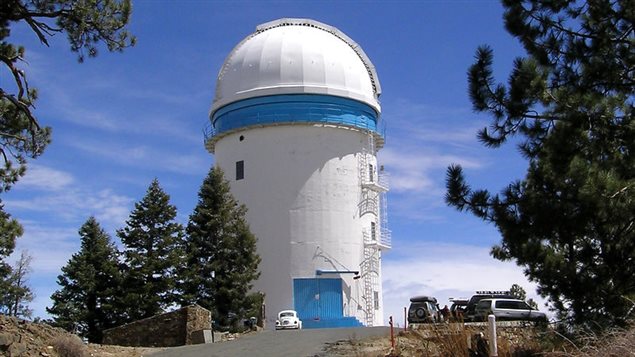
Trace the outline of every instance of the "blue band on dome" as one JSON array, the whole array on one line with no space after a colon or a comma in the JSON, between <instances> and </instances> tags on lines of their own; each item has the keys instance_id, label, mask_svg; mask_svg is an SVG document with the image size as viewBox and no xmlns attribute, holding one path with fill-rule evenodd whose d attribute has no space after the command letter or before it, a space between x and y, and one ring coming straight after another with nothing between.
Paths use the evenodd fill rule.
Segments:
<instances>
[{"instance_id":1,"label":"blue band on dome","mask_svg":"<svg viewBox=\"0 0 635 357\"><path fill-rule=\"evenodd\" d=\"M326 95L306 94L299 94L295 95L277 95L253 98L243 100L229 104L216 110L212 115L212 123L216 135L239 128L248 126L290 123L315 123L336 124L354 127L377 132L377 114L373 108L361 102L345 98Z\"/></svg>"}]
</instances>

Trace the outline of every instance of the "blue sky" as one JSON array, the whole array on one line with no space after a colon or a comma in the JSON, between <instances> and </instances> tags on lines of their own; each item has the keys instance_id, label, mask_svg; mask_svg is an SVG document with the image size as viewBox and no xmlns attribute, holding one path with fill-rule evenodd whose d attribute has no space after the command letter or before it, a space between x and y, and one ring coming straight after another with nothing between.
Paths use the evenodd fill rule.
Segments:
<instances>
[{"instance_id":1,"label":"blue sky","mask_svg":"<svg viewBox=\"0 0 635 357\"><path fill-rule=\"evenodd\" d=\"M489 248L501 239L493 226L444 205L445 169L452 163L462 164L472 185L499 192L508 182L522 177L526 164L512 144L496 150L484 148L476 141L476 131L487 124L489 117L472 111L467 92L467 71L478 45L489 44L494 49L497 80L505 81L514 57L524 54L520 45L503 29L502 8L498 1L226 1L165 1L135 0L130 29L137 37L137 46L115 55L102 50L99 56L79 65L64 36L56 35L48 48L39 44L35 35L23 26L13 26L10 41L27 47L25 68L31 85L40 90L35 112L42 124L53 127L53 140L42 157L30 162L27 175L9 192L2 196L7 211L20 220L26 230L13 256L26 248L33 257L31 283L37 297L32 305L36 316L44 316L60 269L79 248L78 228L93 214L112 237L123 226L135 202L141 199L152 179L156 177L179 210L178 221L185 223L195 204L197 192L214 158L203 148L203 131L206 126L218 70L229 51L259 24L283 17L311 18L335 26L361 45L376 67L382 87L382 118L386 123L387 142L379 157L392 179L389 195L389 227L392 231L393 249L383 257L385 316L394 315L397 323L403 323L403 309L412 295L436 295L443 307L449 297L469 297L475 290L506 289L514 282L523 285L531 296L535 296L534 285L527 282L516 264L498 262L489 256ZM7 73L2 71L2 87L9 86Z\"/></svg>"}]
</instances>

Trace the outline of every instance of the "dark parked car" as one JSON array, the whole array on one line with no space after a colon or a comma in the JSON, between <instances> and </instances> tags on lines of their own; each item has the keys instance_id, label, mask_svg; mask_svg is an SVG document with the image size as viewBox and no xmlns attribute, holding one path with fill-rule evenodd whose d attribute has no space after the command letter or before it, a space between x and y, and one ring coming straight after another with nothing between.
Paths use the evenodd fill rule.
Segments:
<instances>
[{"instance_id":1,"label":"dark parked car","mask_svg":"<svg viewBox=\"0 0 635 357\"><path fill-rule=\"evenodd\" d=\"M417 296L410 299L411 303L408 312L408 323L433 323L441 321L441 316L438 307L436 298L428 296Z\"/></svg>"},{"instance_id":2,"label":"dark parked car","mask_svg":"<svg viewBox=\"0 0 635 357\"><path fill-rule=\"evenodd\" d=\"M465 310L466 308L469 300L467 299L460 299L452 298L449 300L452 304L450 308L450 318L457 321L463 321L465 317L464 318Z\"/></svg>"}]
</instances>

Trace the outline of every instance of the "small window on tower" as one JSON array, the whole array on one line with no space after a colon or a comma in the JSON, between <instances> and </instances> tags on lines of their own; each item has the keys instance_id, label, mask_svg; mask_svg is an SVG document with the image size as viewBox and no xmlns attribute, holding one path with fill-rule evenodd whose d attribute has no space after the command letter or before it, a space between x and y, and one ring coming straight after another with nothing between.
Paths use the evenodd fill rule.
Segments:
<instances>
[{"instance_id":1,"label":"small window on tower","mask_svg":"<svg viewBox=\"0 0 635 357\"><path fill-rule=\"evenodd\" d=\"M374 174L375 174L374 170L374 166L371 164L369 164L369 182L374 182Z\"/></svg>"},{"instance_id":2,"label":"small window on tower","mask_svg":"<svg viewBox=\"0 0 635 357\"><path fill-rule=\"evenodd\" d=\"M236 180L240 180L244 179L244 161L241 160L236 162Z\"/></svg>"},{"instance_id":3,"label":"small window on tower","mask_svg":"<svg viewBox=\"0 0 635 357\"><path fill-rule=\"evenodd\" d=\"M374 291L374 294L373 298L374 302L374 306L375 310L379 310L379 293L378 291Z\"/></svg>"},{"instance_id":4,"label":"small window on tower","mask_svg":"<svg viewBox=\"0 0 635 357\"><path fill-rule=\"evenodd\" d=\"M371 222L371 237L372 241L376 241L376 224L375 222Z\"/></svg>"}]
</instances>

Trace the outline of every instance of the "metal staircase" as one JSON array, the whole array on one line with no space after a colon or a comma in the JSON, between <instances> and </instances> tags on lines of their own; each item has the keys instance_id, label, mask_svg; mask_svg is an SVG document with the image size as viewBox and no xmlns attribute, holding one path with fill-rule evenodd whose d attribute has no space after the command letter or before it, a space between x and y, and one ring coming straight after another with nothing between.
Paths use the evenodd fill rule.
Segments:
<instances>
[{"instance_id":1,"label":"metal staircase","mask_svg":"<svg viewBox=\"0 0 635 357\"><path fill-rule=\"evenodd\" d=\"M375 310L374 293L377 289L376 281L379 273L378 269L379 261L377 254L380 253L372 242L371 233L367 230L363 232L364 240L364 259L360 268L363 275L364 295L364 306L366 314L364 322L366 326L373 326L374 322L374 312Z\"/></svg>"},{"instance_id":2,"label":"metal staircase","mask_svg":"<svg viewBox=\"0 0 635 357\"><path fill-rule=\"evenodd\" d=\"M390 232L387 228L386 201L386 193L388 189L387 178L382 169L377 170L376 163L373 159L376 155L375 138L370 131L367 135L367 143L359 156L358 162L360 183L359 216L370 215L375 217L370 226L363 228L363 260L360 266L360 275L363 279L363 290L364 307L366 315L364 321L367 326L374 326L375 310L379 303L376 294L379 290L379 278L381 254L381 250L390 249L391 245Z\"/></svg>"}]
</instances>

